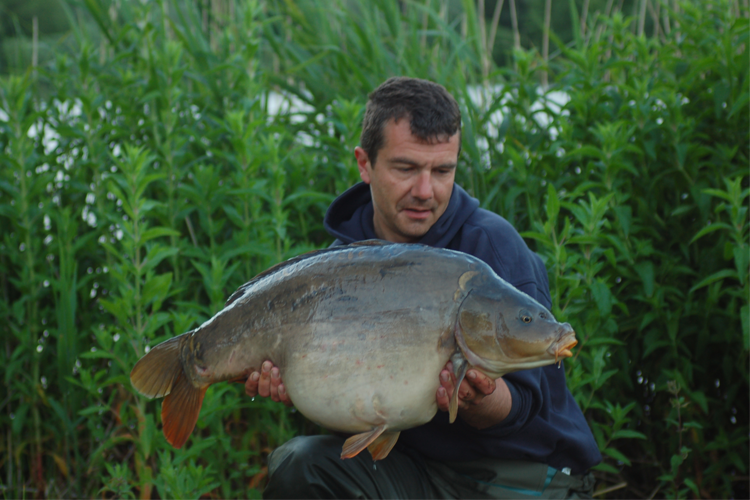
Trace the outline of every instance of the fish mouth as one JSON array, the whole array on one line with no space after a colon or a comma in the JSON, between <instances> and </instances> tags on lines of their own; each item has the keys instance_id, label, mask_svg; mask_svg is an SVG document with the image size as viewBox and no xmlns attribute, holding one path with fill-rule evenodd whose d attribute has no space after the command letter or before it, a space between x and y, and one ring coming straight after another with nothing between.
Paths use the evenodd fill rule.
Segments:
<instances>
[{"instance_id":1,"label":"fish mouth","mask_svg":"<svg viewBox=\"0 0 750 500\"><path fill-rule=\"evenodd\" d=\"M558 341L554 343L550 350L554 351L555 360L555 364L560 363L562 358L572 357L573 353L570 349L579 343L575 337L575 333L569 325L565 324L568 327L561 333Z\"/></svg>"}]
</instances>

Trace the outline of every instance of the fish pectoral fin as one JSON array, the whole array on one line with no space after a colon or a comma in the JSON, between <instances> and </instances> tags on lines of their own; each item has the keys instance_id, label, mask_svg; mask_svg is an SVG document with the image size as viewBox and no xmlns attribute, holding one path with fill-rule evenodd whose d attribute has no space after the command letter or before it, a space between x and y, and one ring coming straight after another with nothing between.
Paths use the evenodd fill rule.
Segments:
<instances>
[{"instance_id":1,"label":"fish pectoral fin","mask_svg":"<svg viewBox=\"0 0 750 500\"><path fill-rule=\"evenodd\" d=\"M177 449L181 448L185 443L195 427L205 394L208 386L201 388L197 388L192 385L184 374L184 372L180 372L173 384L170 394L163 400L161 413L163 426L163 433L168 442Z\"/></svg>"},{"instance_id":2,"label":"fish pectoral fin","mask_svg":"<svg viewBox=\"0 0 750 500\"><path fill-rule=\"evenodd\" d=\"M451 359L454 367L454 377L455 377L453 393L449 403L449 423L454 423L457 417L458 407L458 399L459 389L468 369L468 364L461 354L456 353Z\"/></svg>"},{"instance_id":3,"label":"fish pectoral fin","mask_svg":"<svg viewBox=\"0 0 750 500\"><path fill-rule=\"evenodd\" d=\"M367 432L357 434L348 438L343 445L341 456L342 459L351 458L358 454L376 440L380 435L384 433L386 429L386 425L382 424Z\"/></svg>"},{"instance_id":4,"label":"fish pectoral fin","mask_svg":"<svg viewBox=\"0 0 750 500\"><path fill-rule=\"evenodd\" d=\"M377 438L367 447L374 460L381 460L386 458L396 443L400 435L400 431L395 432L385 432Z\"/></svg>"}]
</instances>

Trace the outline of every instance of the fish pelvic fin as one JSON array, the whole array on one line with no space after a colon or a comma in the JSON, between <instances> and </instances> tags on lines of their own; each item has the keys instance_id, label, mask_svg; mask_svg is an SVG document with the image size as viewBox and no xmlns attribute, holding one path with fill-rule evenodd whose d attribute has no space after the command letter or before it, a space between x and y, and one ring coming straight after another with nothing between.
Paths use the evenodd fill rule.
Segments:
<instances>
[{"instance_id":1,"label":"fish pelvic fin","mask_svg":"<svg viewBox=\"0 0 750 500\"><path fill-rule=\"evenodd\" d=\"M380 435L384 433L387 425L383 424L374 428L370 431L354 435L348 438L343 445L341 456L341 459L352 458L358 454L376 440ZM373 457L376 461L378 459Z\"/></svg>"},{"instance_id":2,"label":"fish pelvic fin","mask_svg":"<svg viewBox=\"0 0 750 500\"><path fill-rule=\"evenodd\" d=\"M385 432L373 441L368 447L369 452L374 460L381 460L387 457L389 453L395 445L400 435L400 431L394 432Z\"/></svg>"},{"instance_id":3,"label":"fish pelvic fin","mask_svg":"<svg viewBox=\"0 0 750 500\"><path fill-rule=\"evenodd\" d=\"M454 423L457 417L458 407L458 399L459 389L468 369L468 364L466 360L459 351L452 356L451 361L453 363L455 380L454 381L454 389L449 404L449 423Z\"/></svg>"},{"instance_id":4,"label":"fish pelvic fin","mask_svg":"<svg viewBox=\"0 0 750 500\"><path fill-rule=\"evenodd\" d=\"M197 388L188 380L182 370L175 379L170 394L163 400L161 413L163 426L163 433L168 442L177 449L181 448L185 443L195 427L205 394L208 386Z\"/></svg>"},{"instance_id":5,"label":"fish pelvic fin","mask_svg":"<svg viewBox=\"0 0 750 500\"><path fill-rule=\"evenodd\" d=\"M181 340L187 333L167 340L154 347L136 363L130 374L131 384L141 394L150 398L162 397L168 395L172 389L173 382L183 370L180 358L180 350Z\"/></svg>"}]
</instances>

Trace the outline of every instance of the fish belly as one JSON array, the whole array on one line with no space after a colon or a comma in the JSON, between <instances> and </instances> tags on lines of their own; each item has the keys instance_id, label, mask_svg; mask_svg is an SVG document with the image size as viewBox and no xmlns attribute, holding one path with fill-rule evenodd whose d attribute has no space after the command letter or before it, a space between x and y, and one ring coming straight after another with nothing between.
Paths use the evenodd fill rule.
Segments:
<instances>
[{"instance_id":1,"label":"fish belly","mask_svg":"<svg viewBox=\"0 0 750 500\"><path fill-rule=\"evenodd\" d=\"M330 430L351 433L367 432L377 425L387 424L389 430L402 430L429 422L437 411L436 392L439 385L439 374L451 353L440 352L431 341L429 347L413 345L395 347L366 341L352 342L347 346L335 345L335 341L311 351L292 353L283 372L285 386L296 408L311 420Z\"/></svg>"}]
</instances>

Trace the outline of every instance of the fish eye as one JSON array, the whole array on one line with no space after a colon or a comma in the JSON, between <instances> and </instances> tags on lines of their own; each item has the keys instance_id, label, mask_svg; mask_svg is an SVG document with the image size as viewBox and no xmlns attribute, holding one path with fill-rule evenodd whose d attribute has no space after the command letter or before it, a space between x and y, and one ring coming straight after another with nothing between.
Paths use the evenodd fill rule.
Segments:
<instances>
[{"instance_id":1,"label":"fish eye","mask_svg":"<svg viewBox=\"0 0 750 500\"><path fill-rule=\"evenodd\" d=\"M527 324L532 323L533 319L530 314L526 311L522 311L520 315L520 318L523 322Z\"/></svg>"}]
</instances>

